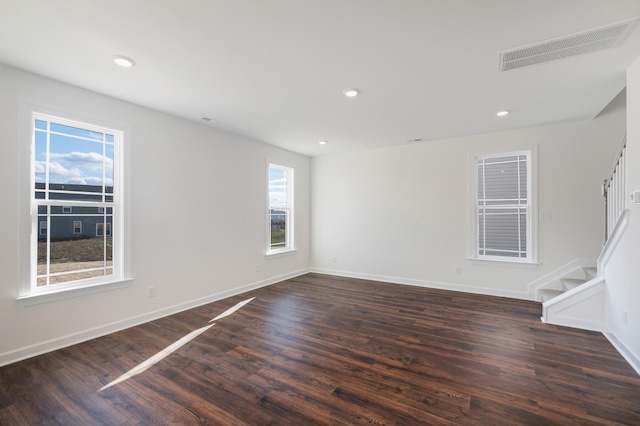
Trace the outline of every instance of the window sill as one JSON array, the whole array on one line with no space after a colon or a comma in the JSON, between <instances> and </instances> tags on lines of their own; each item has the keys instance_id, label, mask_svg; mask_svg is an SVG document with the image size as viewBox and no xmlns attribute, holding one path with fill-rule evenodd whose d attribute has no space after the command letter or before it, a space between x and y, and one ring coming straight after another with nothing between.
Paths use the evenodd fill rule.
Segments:
<instances>
[{"instance_id":1,"label":"window sill","mask_svg":"<svg viewBox=\"0 0 640 426\"><path fill-rule=\"evenodd\" d=\"M134 280L131 278L116 281L91 285L89 286L69 288L64 289L32 294L18 297L18 301L25 307L32 306L77 297L123 288L129 285Z\"/></svg>"},{"instance_id":2,"label":"window sill","mask_svg":"<svg viewBox=\"0 0 640 426\"><path fill-rule=\"evenodd\" d=\"M540 264L537 262L532 262L514 261L493 259L491 260L485 259L481 259L470 257L466 258L471 262L475 264L482 265L500 266L520 268L529 269L536 269Z\"/></svg>"},{"instance_id":3,"label":"window sill","mask_svg":"<svg viewBox=\"0 0 640 426\"><path fill-rule=\"evenodd\" d=\"M298 250L294 248L295 249L289 249L278 251L273 251L265 253L265 257L268 258L274 258L291 255L295 254Z\"/></svg>"}]
</instances>

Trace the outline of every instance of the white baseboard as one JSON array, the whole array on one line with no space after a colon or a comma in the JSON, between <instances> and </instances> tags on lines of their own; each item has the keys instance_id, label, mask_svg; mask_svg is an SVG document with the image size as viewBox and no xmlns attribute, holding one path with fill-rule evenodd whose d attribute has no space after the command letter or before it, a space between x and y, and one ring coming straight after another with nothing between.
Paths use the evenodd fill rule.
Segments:
<instances>
[{"instance_id":1,"label":"white baseboard","mask_svg":"<svg viewBox=\"0 0 640 426\"><path fill-rule=\"evenodd\" d=\"M543 323L573 328L598 332L602 332L603 327L603 323L598 321L593 321L577 318L566 318L556 319L552 322L547 321L544 315L541 319Z\"/></svg>"},{"instance_id":2,"label":"white baseboard","mask_svg":"<svg viewBox=\"0 0 640 426\"><path fill-rule=\"evenodd\" d=\"M308 273L310 269L303 269L239 287L168 307L83 331L0 354L0 367L29 358L76 344L112 333L177 313L253 290L302 275Z\"/></svg>"},{"instance_id":3,"label":"white baseboard","mask_svg":"<svg viewBox=\"0 0 640 426\"><path fill-rule=\"evenodd\" d=\"M632 351L628 349L624 343L615 336L615 334L609 331L606 331L603 333L605 336L636 372L640 376L640 360Z\"/></svg>"},{"instance_id":4,"label":"white baseboard","mask_svg":"<svg viewBox=\"0 0 640 426\"><path fill-rule=\"evenodd\" d=\"M318 268L311 268L310 272L328 275L347 277L398 284L409 285L428 288L438 289L494 296L526 300L532 300L527 292L521 292L491 288L466 286L466 285L420 280L406 278L377 275L347 271L334 270Z\"/></svg>"}]
</instances>

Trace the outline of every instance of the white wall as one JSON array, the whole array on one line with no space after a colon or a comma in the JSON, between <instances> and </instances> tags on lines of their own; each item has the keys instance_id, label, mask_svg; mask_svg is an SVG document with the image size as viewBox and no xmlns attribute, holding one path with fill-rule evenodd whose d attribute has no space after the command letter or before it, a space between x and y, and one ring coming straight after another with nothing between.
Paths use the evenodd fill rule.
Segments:
<instances>
[{"instance_id":1,"label":"white wall","mask_svg":"<svg viewBox=\"0 0 640 426\"><path fill-rule=\"evenodd\" d=\"M408 283L527 298L527 284L574 259L596 259L602 244L603 211L599 185L607 174L625 131L625 108L613 108L595 120L554 125L309 159L303 156L0 65L0 177L4 190L0 219L0 364L81 340L201 302L306 271L311 264L318 271ZM24 208L29 196L19 191L29 173L24 158L24 129L19 128L21 108L25 101L122 124L131 128L132 234L133 283L127 288L24 308L16 299L20 288L19 247L26 237ZM467 260L469 212L469 161L473 154L526 149L537 146L539 159L539 212L551 212L551 220L539 222L539 267L535 269L480 264ZM636 260L640 238L640 214L636 205L627 235L607 270L608 295L607 325L624 344L640 355L639 285L630 266ZM296 167L296 232L298 251L291 256L264 258L266 165L270 161ZM640 114L640 64L629 70L629 118ZM629 119L629 158L640 165L640 124ZM630 166L629 188L640 189L640 167ZM619 312L622 307L628 310L629 325L621 326ZM147 287L156 286L156 298L147 298ZM313 219L313 245L310 251L310 212ZM460 275L453 274L455 265L463 268Z\"/></svg>"},{"instance_id":2,"label":"white wall","mask_svg":"<svg viewBox=\"0 0 640 426\"><path fill-rule=\"evenodd\" d=\"M0 179L3 189L0 236L0 364L83 339L194 304L305 272L309 266L310 225L309 218L310 159L306 157L84 90L10 68L0 66L0 129L2 153L0 157ZM61 301L26 307L16 300L20 286L20 244L28 240L28 195L19 191L28 177L28 129L20 129L21 109L25 102L121 124L132 130L130 158L133 283L125 288ZM295 167L296 227L297 253L265 259L266 217L266 168L269 161ZM157 297L148 299L147 294L149 286L155 286Z\"/></svg>"},{"instance_id":3,"label":"white wall","mask_svg":"<svg viewBox=\"0 0 640 426\"><path fill-rule=\"evenodd\" d=\"M629 211L629 223L625 233L605 269L605 277L607 285L606 310L606 328L621 347L621 351L640 373L640 274L637 263L640 259L640 204L632 204L627 197L627 207ZM627 196L635 190L640 190L640 119L640 58L630 68L627 73L627 174L626 178ZM627 325L623 321L623 310L627 310Z\"/></svg>"},{"instance_id":4,"label":"white wall","mask_svg":"<svg viewBox=\"0 0 640 426\"><path fill-rule=\"evenodd\" d=\"M553 125L337 155L314 157L312 161L312 263L316 271L489 294L529 298L527 284L576 259L596 260L603 243L603 204L601 185L608 172L625 132L625 113L624 102L593 120ZM551 212L551 220L539 221L539 268L481 264L467 259L468 233L471 210L469 190L470 182L470 157L475 154L532 149L538 145L539 191L539 213ZM460 275L453 273L456 266L463 268Z\"/></svg>"}]
</instances>

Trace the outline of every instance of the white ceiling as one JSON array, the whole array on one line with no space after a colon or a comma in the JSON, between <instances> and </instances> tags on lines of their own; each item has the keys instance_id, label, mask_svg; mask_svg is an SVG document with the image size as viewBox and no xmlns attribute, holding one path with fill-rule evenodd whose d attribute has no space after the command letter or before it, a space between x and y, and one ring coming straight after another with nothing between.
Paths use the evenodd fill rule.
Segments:
<instances>
[{"instance_id":1,"label":"white ceiling","mask_svg":"<svg viewBox=\"0 0 640 426\"><path fill-rule=\"evenodd\" d=\"M625 87L625 70L640 54L640 25L636 26L621 47L506 72L498 73L499 51L555 38L640 16L640 1L629 0L144 0L0 0L0 62L88 89L308 155L315 155L404 144L406 140L422 137L425 141L572 120L593 118ZM111 58L117 54L129 56L138 64L129 70L116 67ZM362 95L352 99L343 97L343 89L358 88ZM513 112L501 119L494 114L504 108ZM217 121L209 123L202 122L203 115ZM318 140L328 140L325 146L318 145Z\"/></svg>"}]
</instances>

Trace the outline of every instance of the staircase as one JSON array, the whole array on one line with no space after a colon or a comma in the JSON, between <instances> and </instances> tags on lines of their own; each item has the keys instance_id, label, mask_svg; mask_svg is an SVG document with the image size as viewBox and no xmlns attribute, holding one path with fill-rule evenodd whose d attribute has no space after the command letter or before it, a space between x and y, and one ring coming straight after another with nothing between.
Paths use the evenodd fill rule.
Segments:
<instances>
[{"instance_id":1,"label":"staircase","mask_svg":"<svg viewBox=\"0 0 640 426\"><path fill-rule=\"evenodd\" d=\"M561 290L553 289L543 289L539 290L540 300L544 303L552 299L576 288L583 284L596 278L597 276L597 268L593 267L583 267L584 275L585 279L573 278L561 278L560 281L562 288Z\"/></svg>"},{"instance_id":2,"label":"staircase","mask_svg":"<svg viewBox=\"0 0 640 426\"><path fill-rule=\"evenodd\" d=\"M627 203L625 183L626 169L626 134L609 176L603 183L602 192L604 196L605 218L605 242L597 261L597 268L584 266L588 264L573 265L569 264L569 268L557 271L549 277L545 277L546 282L537 287L538 292L537 298L542 301L542 315L541 320L546 323L597 331L604 331L606 296L605 268L610 258L621 239L629 222L629 211L625 208Z\"/></svg>"}]
</instances>

